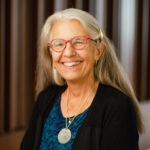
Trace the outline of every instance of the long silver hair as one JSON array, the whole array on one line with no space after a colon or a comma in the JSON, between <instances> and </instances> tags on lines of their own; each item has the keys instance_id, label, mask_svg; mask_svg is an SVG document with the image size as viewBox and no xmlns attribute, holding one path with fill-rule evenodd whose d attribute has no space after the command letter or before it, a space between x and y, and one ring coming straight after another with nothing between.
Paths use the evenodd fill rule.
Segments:
<instances>
[{"instance_id":1,"label":"long silver hair","mask_svg":"<svg viewBox=\"0 0 150 150\"><path fill-rule=\"evenodd\" d=\"M109 85L118 89L130 97L132 101L135 108L136 114L137 125L139 132L143 132L143 126L138 102L134 92L128 79L125 72L124 71L121 66L116 55L115 50L113 45L102 30L97 21L93 16L86 12L78 9L73 8L69 8L59 12L57 12L52 15L48 17L42 29L41 35L39 43L38 55L36 73L36 96L38 95L40 91L41 91L48 86L52 84L62 85L66 84L65 80L60 76L54 68L52 62L52 58L48 50L48 41L50 40L52 27L55 22L61 19L71 19L79 21L88 32L90 36L92 39L96 39L104 44L105 48L103 52L103 53L98 61L95 66L94 74L96 79L100 81L100 83L103 83Z\"/></svg>"}]
</instances>

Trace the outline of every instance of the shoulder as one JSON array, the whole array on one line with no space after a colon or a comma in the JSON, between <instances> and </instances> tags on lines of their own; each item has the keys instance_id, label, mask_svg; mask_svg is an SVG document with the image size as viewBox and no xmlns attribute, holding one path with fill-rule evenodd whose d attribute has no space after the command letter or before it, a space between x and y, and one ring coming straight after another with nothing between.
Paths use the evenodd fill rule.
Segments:
<instances>
[{"instance_id":1,"label":"shoulder","mask_svg":"<svg viewBox=\"0 0 150 150\"><path fill-rule=\"evenodd\" d=\"M47 87L40 92L37 98L36 104L39 109L39 111L44 111L46 107L50 104L53 104L54 101L57 97L65 88L65 86L51 85L48 87Z\"/></svg>"},{"instance_id":2,"label":"shoulder","mask_svg":"<svg viewBox=\"0 0 150 150\"><path fill-rule=\"evenodd\" d=\"M129 96L128 96L121 91L109 85L101 84L98 90L98 92L102 93L101 94L101 97L105 99L106 102L108 99L108 102L112 102L123 103L125 100L125 102L127 101L131 101L131 97L130 99Z\"/></svg>"},{"instance_id":3,"label":"shoulder","mask_svg":"<svg viewBox=\"0 0 150 150\"><path fill-rule=\"evenodd\" d=\"M38 96L38 98L43 97L45 97L50 96L50 97L54 95L56 93L57 93L65 88L65 86L63 86L53 85L55 84L51 85L47 87L40 92Z\"/></svg>"},{"instance_id":4,"label":"shoulder","mask_svg":"<svg viewBox=\"0 0 150 150\"><path fill-rule=\"evenodd\" d=\"M115 97L113 96L118 97L129 97L121 91L109 85L104 84L100 84L100 86L99 90L101 90L102 94L108 97Z\"/></svg>"},{"instance_id":5,"label":"shoulder","mask_svg":"<svg viewBox=\"0 0 150 150\"><path fill-rule=\"evenodd\" d=\"M97 99L97 103L99 103L99 106L100 104L102 108L106 110L111 111L125 112L130 109L133 109L133 102L130 97L125 94L119 90L111 86L103 84L101 84L98 89L98 94L96 95L99 95Z\"/></svg>"},{"instance_id":6,"label":"shoulder","mask_svg":"<svg viewBox=\"0 0 150 150\"><path fill-rule=\"evenodd\" d=\"M101 84L98 89L91 111L92 112L90 115L90 121L94 119L91 118L97 119L96 124L96 126L100 124L100 125L109 126L113 124L115 125L116 123L119 124L126 124L128 121L136 123L135 122L135 110L132 99L127 96L127 95L115 88L108 85Z\"/></svg>"},{"instance_id":7,"label":"shoulder","mask_svg":"<svg viewBox=\"0 0 150 150\"><path fill-rule=\"evenodd\" d=\"M98 88L97 92L91 107L88 119L88 123L93 125L94 126L98 126L106 123L115 122L117 121L118 122L122 120L123 118L125 119L130 117L128 116L133 116L134 119L135 112L132 102L132 101L128 96L119 90L111 86L103 84L100 84Z\"/></svg>"}]
</instances>

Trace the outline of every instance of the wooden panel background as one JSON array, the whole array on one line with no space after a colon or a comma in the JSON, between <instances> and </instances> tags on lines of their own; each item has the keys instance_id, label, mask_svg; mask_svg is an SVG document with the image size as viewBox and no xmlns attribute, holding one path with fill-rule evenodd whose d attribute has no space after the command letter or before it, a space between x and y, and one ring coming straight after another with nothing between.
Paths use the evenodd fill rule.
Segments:
<instances>
[{"instance_id":1,"label":"wooden panel background","mask_svg":"<svg viewBox=\"0 0 150 150\"><path fill-rule=\"evenodd\" d=\"M5 136L10 134L15 137L21 138L23 134L16 136L13 133L23 132L27 125L34 103L34 84L35 78L34 76L36 63L37 43L41 28L46 18L54 12L65 8L74 7L82 9L89 12L97 18L103 29L114 44L116 48L116 52L122 64L127 72L135 90L140 101L143 101L150 98L150 49L150 1L148 0L133 0L130 6L130 0L123 1L117 0L43 0L1 0L0 3L0 141L4 141L1 139L6 139ZM0 142L0 149L5 145L4 142ZM19 144L20 139L18 142L14 142L14 145ZM7 150L4 146L3 149Z\"/></svg>"}]
</instances>

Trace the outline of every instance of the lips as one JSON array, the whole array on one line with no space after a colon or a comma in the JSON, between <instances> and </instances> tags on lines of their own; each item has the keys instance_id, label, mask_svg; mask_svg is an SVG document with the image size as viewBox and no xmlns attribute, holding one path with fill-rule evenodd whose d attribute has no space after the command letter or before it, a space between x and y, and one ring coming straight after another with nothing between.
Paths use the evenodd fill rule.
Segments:
<instances>
[{"instance_id":1,"label":"lips","mask_svg":"<svg viewBox=\"0 0 150 150\"><path fill-rule=\"evenodd\" d=\"M81 61L76 61L72 62L63 62L63 65L67 67L71 67L77 65L81 63Z\"/></svg>"}]
</instances>

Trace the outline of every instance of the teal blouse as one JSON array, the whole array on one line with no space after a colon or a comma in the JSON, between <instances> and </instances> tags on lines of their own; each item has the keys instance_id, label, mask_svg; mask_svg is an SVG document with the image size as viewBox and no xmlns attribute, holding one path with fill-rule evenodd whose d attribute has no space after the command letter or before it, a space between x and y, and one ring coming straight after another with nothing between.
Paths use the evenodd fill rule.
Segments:
<instances>
[{"instance_id":1,"label":"teal blouse","mask_svg":"<svg viewBox=\"0 0 150 150\"><path fill-rule=\"evenodd\" d=\"M63 144L59 143L58 138L58 134L63 127L64 129L66 125L65 124L66 121L62 114L60 104L60 97L58 97L55 103L53 108L49 114L46 120L44 125L43 130L40 146L39 150L71 150L73 142L75 138L79 128L82 125L83 121L87 114L88 110L88 109L86 110L82 113L77 116L69 127L69 128L71 131L72 136L69 142L65 144Z\"/></svg>"}]
</instances>

